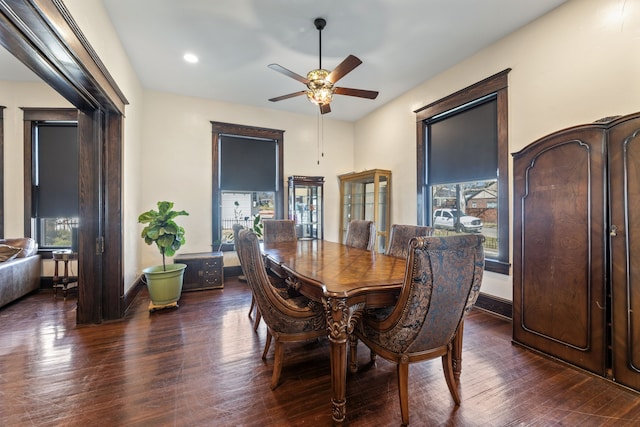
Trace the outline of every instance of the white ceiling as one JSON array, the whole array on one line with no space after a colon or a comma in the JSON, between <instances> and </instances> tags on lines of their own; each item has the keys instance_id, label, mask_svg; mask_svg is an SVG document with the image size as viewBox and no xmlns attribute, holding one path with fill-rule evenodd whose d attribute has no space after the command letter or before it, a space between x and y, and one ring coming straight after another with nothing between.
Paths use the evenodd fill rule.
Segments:
<instances>
[{"instance_id":1,"label":"white ceiling","mask_svg":"<svg viewBox=\"0 0 640 427\"><path fill-rule=\"evenodd\" d=\"M322 34L322 66L330 71L351 53L364 62L338 82L338 86L380 91L379 98L372 100L336 95L331 105L331 118L352 121L359 119L389 101L565 2L563 0L231 0L102 0L143 87L150 89L304 114L316 115L319 109L301 96L273 103L267 99L305 89L302 83L267 68L268 63L277 63L302 76L318 66L318 33L312 21L317 17L324 17L328 23ZM0 48L0 80L31 80L33 75ZM200 59L197 64L187 64L181 57L187 52L195 53Z\"/></svg>"}]
</instances>

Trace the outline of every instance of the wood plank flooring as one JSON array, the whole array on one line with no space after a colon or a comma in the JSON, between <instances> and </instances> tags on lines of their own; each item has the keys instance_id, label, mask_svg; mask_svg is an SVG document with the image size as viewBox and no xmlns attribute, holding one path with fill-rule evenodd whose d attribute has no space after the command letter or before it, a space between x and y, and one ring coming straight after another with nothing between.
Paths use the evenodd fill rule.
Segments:
<instances>
[{"instance_id":1,"label":"wood plank flooring","mask_svg":"<svg viewBox=\"0 0 640 427\"><path fill-rule=\"evenodd\" d=\"M0 310L0 426L331 426L328 341L287 345L280 386L272 392L269 385L273 362L272 349L266 362L260 358L265 338L264 324L255 332L247 315L251 297L246 285L231 278L222 290L183 293L178 309L149 313L147 291L140 292L125 319L99 325L75 326L75 298L55 299L52 293L36 293ZM410 420L412 426L625 426L640 425L640 395L512 344L510 321L475 309L466 321L460 389L463 403L456 409L447 389L439 359L410 366ZM375 365L368 364L369 351L360 343L358 356L361 370L347 377L347 424L351 426L396 426L401 424L394 365L379 358Z\"/></svg>"}]
</instances>

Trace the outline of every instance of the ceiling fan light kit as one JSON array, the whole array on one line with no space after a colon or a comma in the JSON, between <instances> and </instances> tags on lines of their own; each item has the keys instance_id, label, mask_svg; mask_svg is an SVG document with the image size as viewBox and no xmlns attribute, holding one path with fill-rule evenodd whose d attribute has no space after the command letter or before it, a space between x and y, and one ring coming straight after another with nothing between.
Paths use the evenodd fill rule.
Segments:
<instances>
[{"instance_id":1,"label":"ceiling fan light kit","mask_svg":"<svg viewBox=\"0 0 640 427\"><path fill-rule=\"evenodd\" d=\"M321 33L326 25L326 20L322 18L315 18L314 24L319 33L319 67L307 73L306 78L283 67L277 64L270 64L268 67L303 83L307 86L307 90L305 90L269 99L269 101L275 102L305 94L310 101L318 105L322 114L330 113L330 105L334 94L345 95L370 99L374 99L378 96L378 91L373 91L338 87L334 86L336 82L363 62L353 55L350 55L344 60L331 72L322 68L321 60L322 44Z\"/></svg>"},{"instance_id":2,"label":"ceiling fan light kit","mask_svg":"<svg viewBox=\"0 0 640 427\"><path fill-rule=\"evenodd\" d=\"M308 90L306 91L308 99L315 104L322 105L328 104L333 100L334 87L333 83L327 79L329 72L323 69L318 69L308 72L307 77L308 82L307 84Z\"/></svg>"}]
</instances>

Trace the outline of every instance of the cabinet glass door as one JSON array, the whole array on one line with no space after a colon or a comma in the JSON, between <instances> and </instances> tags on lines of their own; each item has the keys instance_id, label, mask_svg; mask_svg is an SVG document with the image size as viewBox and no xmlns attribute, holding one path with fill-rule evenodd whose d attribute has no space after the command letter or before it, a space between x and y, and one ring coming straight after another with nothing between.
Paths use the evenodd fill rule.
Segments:
<instances>
[{"instance_id":1,"label":"cabinet glass door","mask_svg":"<svg viewBox=\"0 0 640 427\"><path fill-rule=\"evenodd\" d=\"M323 239L323 187L324 177L313 177L293 176L289 178L289 218L295 221L297 235L299 239Z\"/></svg>"},{"instance_id":2,"label":"cabinet glass door","mask_svg":"<svg viewBox=\"0 0 640 427\"><path fill-rule=\"evenodd\" d=\"M390 207L388 198L390 190L388 179L388 177L383 175L384 176L380 176L378 187L378 193L376 223L376 228L378 236L377 242L379 251L382 252L385 250L387 243L387 238L389 230L389 215Z\"/></svg>"},{"instance_id":3,"label":"cabinet glass door","mask_svg":"<svg viewBox=\"0 0 640 427\"><path fill-rule=\"evenodd\" d=\"M390 225L390 187L391 171L376 169L368 171L340 175L341 189L341 201L340 230L342 242L345 241L348 224L352 220L369 220L374 221L376 228L376 251L384 252L386 247Z\"/></svg>"}]
</instances>

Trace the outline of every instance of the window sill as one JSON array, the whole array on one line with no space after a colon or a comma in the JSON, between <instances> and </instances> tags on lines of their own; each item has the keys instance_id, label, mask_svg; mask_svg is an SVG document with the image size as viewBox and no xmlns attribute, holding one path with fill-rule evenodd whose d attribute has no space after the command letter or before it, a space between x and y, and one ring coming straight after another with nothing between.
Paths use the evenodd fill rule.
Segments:
<instances>
[{"instance_id":1,"label":"window sill","mask_svg":"<svg viewBox=\"0 0 640 427\"><path fill-rule=\"evenodd\" d=\"M490 271L495 273L509 275L511 265L508 263L492 259L485 259L485 270Z\"/></svg>"}]
</instances>

